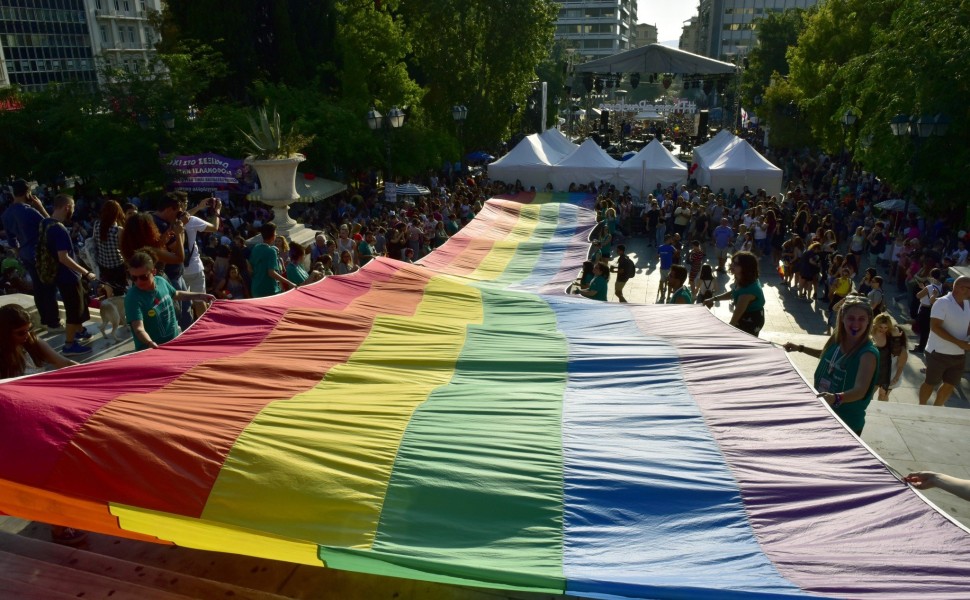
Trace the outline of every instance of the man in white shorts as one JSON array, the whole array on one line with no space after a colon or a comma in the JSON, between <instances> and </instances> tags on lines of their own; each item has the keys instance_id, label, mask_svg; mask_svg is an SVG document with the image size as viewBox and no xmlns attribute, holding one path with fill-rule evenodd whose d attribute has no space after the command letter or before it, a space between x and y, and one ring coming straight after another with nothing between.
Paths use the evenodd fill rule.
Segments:
<instances>
[{"instance_id":1,"label":"man in white shorts","mask_svg":"<svg viewBox=\"0 0 970 600\"><path fill-rule=\"evenodd\" d=\"M942 406L960 383L965 367L966 353L970 348L968 333L970 329L970 277L964 276L959 278L954 282L952 292L938 299L932 306L930 334L926 347L926 370L925 379L919 390L919 404L925 405L939 384L934 406Z\"/></svg>"}]
</instances>

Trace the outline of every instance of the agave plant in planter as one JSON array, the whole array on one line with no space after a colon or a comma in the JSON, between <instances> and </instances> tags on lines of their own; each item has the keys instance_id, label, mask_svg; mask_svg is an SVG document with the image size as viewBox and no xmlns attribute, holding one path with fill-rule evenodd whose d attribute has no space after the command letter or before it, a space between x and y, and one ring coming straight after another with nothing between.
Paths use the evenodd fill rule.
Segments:
<instances>
[{"instance_id":1,"label":"agave plant in planter","mask_svg":"<svg viewBox=\"0 0 970 600\"><path fill-rule=\"evenodd\" d=\"M250 132L241 131L252 153L246 160L256 171L260 181L261 188L258 200L274 208L275 222L279 231L283 233L293 230L298 224L288 215L288 205L299 198L295 185L297 165L306 159L299 151L311 142L313 137L297 132L295 127L291 127L288 131L284 131L278 112L274 109L271 116L264 107L258 110L258 118L249 117Z\"/></svg>"},{"instance_id":2,"label":"agave plant in planter","mask_svg":"<svg viewBox=\"0 0 970 600\"><path fill-rule=\"evenodd\" d=\"M263 106L258 111L258 119L248 116L251 133L242 132L252 151L251 160L264 160L285 159L300 156L299 151L313 141L313 136L308 136L296 131L295 126L291 126L288 132L284 132L279 113L274 109L271 117Z\"/></svg>"}]
</instances>

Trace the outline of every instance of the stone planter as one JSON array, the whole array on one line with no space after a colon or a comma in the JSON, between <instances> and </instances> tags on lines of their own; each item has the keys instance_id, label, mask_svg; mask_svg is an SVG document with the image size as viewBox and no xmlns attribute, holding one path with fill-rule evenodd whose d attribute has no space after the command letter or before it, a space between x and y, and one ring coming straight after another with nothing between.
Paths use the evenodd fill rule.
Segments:
<instances>
[{"instance_id":1,"label":"stone planter","mask_svg":"<svg viewBox=\"0 0 970 600\"><path fill-rule=\"evenodd\" d=\"M304 162L305 158L301 153L287 158L261 160L250 158L245 161L254 168L260 180L260 189L255 191L251 195L252 199L268 205L274 209L274 222L277 226L277 234L285 236L291 241L303 242L303 238L307 236L306 229L289 216L288 207L300 197L296 190L295 180L298 163ZM312 231L309 236L312 240Z\"/></svg>"}]
</instances>

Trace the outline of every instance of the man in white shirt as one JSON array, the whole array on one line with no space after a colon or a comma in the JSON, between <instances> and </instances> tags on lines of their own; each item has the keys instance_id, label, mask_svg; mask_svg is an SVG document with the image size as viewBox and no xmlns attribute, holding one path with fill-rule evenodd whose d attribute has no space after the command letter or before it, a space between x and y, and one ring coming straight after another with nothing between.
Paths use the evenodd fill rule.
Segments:
<instances>
[{"instance_id":1,"label":"man in white shirt","mask_svg":"<svg viewBox=\"0 0 970 600\"><path fill-rule=\"evenodd\" d=\"M187 290L196 294L206 294L206 284L204 271L197 239L198 234L203 232L212 233L217 232L220 224L220 216L222 204L218 198L210 197L200 202L196 207L185 212L182 218L186 238L184 278ZM201 301L193 301L192 307L194 319L199 318L206 308L206 303ZM213 221L209 222L195 215L203 209L208 209Z\"/></svg>"},{"instance_id":2,"label":"man in white shirt","mask_svg":"<svg viewBox=\"0 0 970 600\"><path fill-rule=\"evenodd\" d=\"M919 390L919 401L921 405L927 404L936 387L940 385L934 405L942 406L960 383L965 366L965 356L970 347L967 336L970 329L970 277L965 276L957 278L953 285L953 291L939 299L932 305L930 334L926 347L926 372L925 379Z\"/></svg>"}]
</instances>

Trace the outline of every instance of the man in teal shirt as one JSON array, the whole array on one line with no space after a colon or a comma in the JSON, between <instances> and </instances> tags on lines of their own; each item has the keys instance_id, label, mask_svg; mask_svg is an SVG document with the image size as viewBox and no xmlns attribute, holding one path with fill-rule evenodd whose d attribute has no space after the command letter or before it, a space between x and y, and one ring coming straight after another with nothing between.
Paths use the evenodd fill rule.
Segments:
<instances>
[{"instance_id":1,"label":"man in teal shirt","mask_svg":"<svg viewBox=\"0 0 970 600\"><path fill-rule=\"evenodd\" d=\"M271 296L279 293L284 289L295 287L281 272L278 250L274 244L276 237L276 225L271 222L265 224L260 228L262 243L256 245L252 250L249 260L252 267L252 275L251 294L253 298Z\"/></svg>"}]
</instances>

